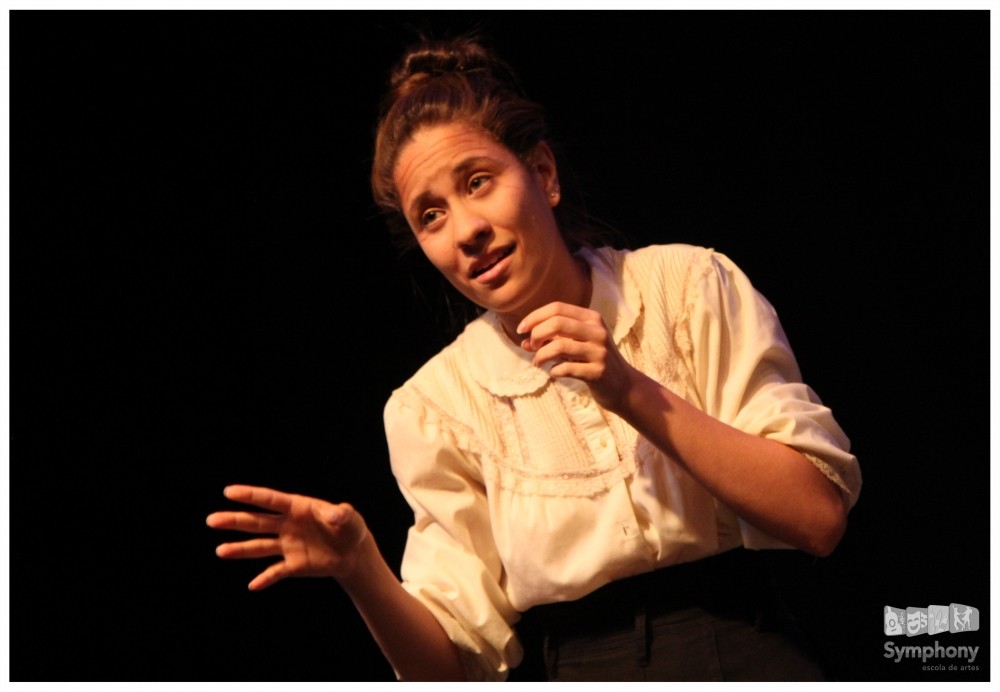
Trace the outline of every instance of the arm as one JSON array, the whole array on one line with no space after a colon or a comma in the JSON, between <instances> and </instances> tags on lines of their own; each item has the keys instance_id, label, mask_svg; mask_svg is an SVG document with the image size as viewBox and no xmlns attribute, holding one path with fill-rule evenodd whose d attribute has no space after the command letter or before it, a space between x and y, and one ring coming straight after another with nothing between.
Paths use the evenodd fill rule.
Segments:
<instances>
[{"instance_id":1,"label":"arm","mask_svg":"<svg viewBox=\"0 0 1000 692\"><path fill-rule=\"evenodd\" d=\"M833 550L844 530L847 512L838 488L799 452L783 444L739 430L700 410L662 385L636 370L619 354L599 313L587 309L555 302L531 313L520 326L519 332L528 335L521 346L535 352L535 365L552 362L550 374L555 377L572 377L586 381L599 405L617 414L688 471L713 494L751 525L786 543L821 556Z\"/></svg>"},{"instance_id":2,"label":"arm","mask_svg":"<svg viewBox=\"0 0 1000 692\"><path fill-rule=\"evenodd\" d=\"M224 493L229 499L253 505L268 512L229 511L212 513L207 519L209 527L266 535L259 538L219 545L216 552L222 558L280 557L250 582L249 588L255 591L265 588L284 578L296 576L328 576L337 579L351 598L383 652L400 677L407 680L465 680L456 648L433 616L422 603L405 591L384 560L361 515L348 504L335 505L318 499L249 486L229 486Z\"/></svg>"},{"instance_id":3,"label":"arm","mask_svg":"<svg viewBox=\"0 0 1000 692\"><path fill-rule=\"evenodd\" d=\"M724 502L749 523L784 542L816 555L826 556L835 548L846 528L846 508L839 489L799 452L778 442L742 432L711 417L647 376L628 365L628 383L621 398L611 410L627 421L655 445L678 462L715 496Z\"/></svg>"}]
</instances>

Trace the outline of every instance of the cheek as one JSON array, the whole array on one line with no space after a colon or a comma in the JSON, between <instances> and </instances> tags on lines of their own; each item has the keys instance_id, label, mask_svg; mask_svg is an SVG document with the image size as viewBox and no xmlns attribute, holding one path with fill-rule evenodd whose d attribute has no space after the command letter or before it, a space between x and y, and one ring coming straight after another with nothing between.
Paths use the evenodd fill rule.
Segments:
<instances>
[{"instance_id":1,"label":"cheek","mask_svg":"<svg viewBox=\"0 0 1000 692\"><path fill-rule=\"evenodd\" d=\"M455 254L450 251L450 245L442 232L428 237L423 238L417 237L417 242L425 256L435 268L444 273L449 272L454 264L455 260Z\"/></svg>"},{"instance_id":2,"label":"cheek","mask_svg":"<svg viewBox=\"0 0 1000 692\"><path fill-rule=\"evenodd\" d=\"M544 201L540 207L539 199L530 186L530 181L523 181L516 184L509 184L497 190L497 194L491 202L491 208L494 223L514 224L518 222L533 221L537 222L541 211L548 208Z\"/></svg>"}]
</instances>

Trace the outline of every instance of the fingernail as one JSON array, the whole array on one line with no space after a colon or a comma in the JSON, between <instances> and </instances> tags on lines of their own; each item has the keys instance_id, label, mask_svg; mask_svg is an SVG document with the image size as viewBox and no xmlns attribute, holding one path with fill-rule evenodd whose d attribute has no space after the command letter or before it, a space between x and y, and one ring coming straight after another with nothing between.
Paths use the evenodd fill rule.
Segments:
<instances>
[{"instance_id":1,"label":"fingernail","mask_svg":"<svg viewBox=\"0 0 1000 692\"><path fill-rule=\"evenodd\" d=\"M516 330L516 334L520 334L524 333L525 329L525 324L523 320L518 326Z\"/></svg>"}]
</instances>

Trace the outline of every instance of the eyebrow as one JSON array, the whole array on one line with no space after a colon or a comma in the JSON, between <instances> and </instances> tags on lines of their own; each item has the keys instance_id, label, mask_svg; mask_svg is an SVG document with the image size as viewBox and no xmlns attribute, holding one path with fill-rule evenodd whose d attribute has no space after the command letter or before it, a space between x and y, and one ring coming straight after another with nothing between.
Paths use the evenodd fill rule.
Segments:
<instances>
[{"instance_id":1,"label":"eyebrow","mask_svg":"<svg viewBox=\"0 0 1000 692\"><path fill-rule=\"evenodd\" d=\"M470 156L462 160L453 168L451 173L453 179L460 179L468 175L470 171L487 164L496 164L499 160L491 156L476 155ZM412 216L418 214L420 209L434 197L430 192L424 191L413 200L409 207L409 214Z\"/></svg>"}]
</instances>

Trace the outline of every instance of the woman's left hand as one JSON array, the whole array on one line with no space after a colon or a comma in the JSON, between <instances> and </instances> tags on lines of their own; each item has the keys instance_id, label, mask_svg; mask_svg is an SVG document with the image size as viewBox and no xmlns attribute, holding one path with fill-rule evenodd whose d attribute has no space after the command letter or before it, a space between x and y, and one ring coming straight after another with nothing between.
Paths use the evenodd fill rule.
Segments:
<instances>
[{"instance_id":1,"label":"woman's left hand","mask_svg":"<svg viewBox=\"0 0 1000 692\"><path fill-rule=\"evenodd\" d=\"M521 347L535 353L534 364L540 367L549 362L554 363L549 371L551 376L576 378L587 383L596 402L606 410L617 411L626 396L636 371L621 355L614 344L611 334L599 312L563 302L552 302L532 312L519 324L518 334L524 336Z\"/></svg>"}]
</instances>

